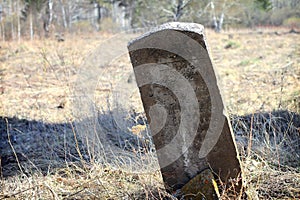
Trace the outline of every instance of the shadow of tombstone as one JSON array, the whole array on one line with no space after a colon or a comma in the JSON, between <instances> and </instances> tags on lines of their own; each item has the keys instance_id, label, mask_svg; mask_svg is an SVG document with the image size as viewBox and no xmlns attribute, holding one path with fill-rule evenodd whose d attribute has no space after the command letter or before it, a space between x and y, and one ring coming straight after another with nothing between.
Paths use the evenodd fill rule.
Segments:
<instances>
[{"instance_id":1,"label":"shadow of tombstone","mask_svg":"<svg viewBox=\"0 0 300 200\"><path fill-rule=\"evenodd\" d=\"M131 60L147 118L156 149L162 174L167 190L177 197L187 197L191 195L193 199L217 199L219 195L214 183L213 176L217 178L217 182L223 183L232 189L237 195L240 191L242 182L240 163L233 134L227 117L224 113L224 106L212 64L209 57L204 35L204 29L202 25L191 23L179 23L175 22L165 24L129 43L128 47Z\"/></svg>"}]
</instances>

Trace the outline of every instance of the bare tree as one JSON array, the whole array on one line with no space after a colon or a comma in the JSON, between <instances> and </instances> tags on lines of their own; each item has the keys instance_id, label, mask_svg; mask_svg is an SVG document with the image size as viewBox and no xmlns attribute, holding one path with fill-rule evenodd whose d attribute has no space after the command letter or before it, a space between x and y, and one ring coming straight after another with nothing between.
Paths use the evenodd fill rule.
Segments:
<instances>
[{"instance_id":1,"label":"bare tree","mask_svg":"<svg viewBox=\"0 0 300 200\"><path fill-rule=\"evenodd\" d=\"M0 23L2 21L2 17L3 11L2 4L0 4Z\"/></svg>"},{"instance_id":2,"label":"bare tree","mask_svg":"<svg viewBox=\"0 0 300 200\"><path fill-rule=\"evenodd\" d=\"M64 5L65 4L61 1L63 0L59 0L59 2L61 9L62 16L63 26L64 28L68 28L67 17L66 18L66 13Z\"/></svg>"},{"instance_id":3,"label":"bare tree","mask_svg":"<svg viewBox=\"0 0 300 200\"><path fill-rule=\"evenodd\" d=\"M230 12L229 10L237 3L235 1L231 1L223 0L223 2L219 1L218 2L218 10L216 7L216 2L212 0L209 4L211 8L213 26L216 32L221 32L221 31L223 28L223 26L226 14L228 17Z\"/></svg>"},{"instance_id":4,"label":"bare tree","mask_svg":"<svg viewBox=\"0 0 300 200\"><path fill-rule=\"evenodd\" d=\"M45 15L46 17L44 19L44 26L43 26L46 33L46 37L48 37L50 29L49 31L49 28L52 23L53 17L53 0L48 0L46 8L46 15Z\"/></svg>"},{"instance_id":5,"label":"bare tree","mask_svg":"<svg viewBox=\"0 0 300 200\"><path fill-rule=\"evenodd\" d=\"M171 4L171 8L169 10L166 6L166 8L163 8L163 10L168 16L168 18L171 18L173 22L174 21L179 21L181 17L185 14L184 10L188 7L189 3L193 0L171 0L169 3L170 6Z\"/></svg>"},{"instance_id":6,"label":"bare tree","mask_svg":"<svg viewBox=\"0 0 300 200\"><path fill-rule=\"evenodd\" d=\"M131 28L132 14L133 11L132 10L134 7L134 1L128 0L129 1L123 0L113 0L112 3L112 15L114 22L118 24L121 28L121 29L125 30Z\"/></svg>"},{"instance_id":7,"label":"bare tree","mask_svg":"<svg viewBox=\"0 0 300 200\"><path fill-rule=\"evenodd\" d=\"M177 4L173 10L174 14L174 21L179 21L181 17L184 13L184 10L188 5L191 1L192 0L177 0Z\"/></svg>"},{"instance_id":8,"label":"bare tree","mask_svg":"<svg viewBox=\"0 0 300 200\"><path fill-rule=\"evenodd\" d=\"M17 9L16 7L17 11L17 26L18 38L18 42L20 42L21 38L21 30L20 15L20 4L19 0L17 0Z\"/></svg>"}]
</instances>

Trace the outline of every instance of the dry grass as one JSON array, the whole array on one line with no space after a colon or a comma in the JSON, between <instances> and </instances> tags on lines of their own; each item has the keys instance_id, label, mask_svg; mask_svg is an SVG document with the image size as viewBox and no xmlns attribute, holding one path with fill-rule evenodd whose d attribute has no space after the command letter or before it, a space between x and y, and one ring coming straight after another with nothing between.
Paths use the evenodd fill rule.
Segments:
<instances>
[{"instance_id":1,"label":"dry grass","mask_svg":"<svg viewBox=\"0 0 300 200\"><path fill-rule=\"evenodd\" d=\"M169 199L173 198L164 191L161 177L151 141L141 122L144 118L141 112L141 105L137 91L132 92L131 99L124 100L131 103L122 105L125 109L117 108L110 102L113 98L114 85L120 83L121 76L132 71L127 55L117 59L104 69L95 90L94 100L99 112L97 116L102 128L99 139L105 148L92 152L76 129L75 117L72 112L72 104L74 97L72 91L83 59L110 35L99 34L79 37L67 36L65 42L58 42L54 40L44 40L2 43L0 50L0 109L1 181L0 199ZM207 35L212 59L218 71L220 84L223 90L223 94L231 119L242 159L244 170L245 189L249 199L265 198L272 199L296 199L300 197L300 143L299 139L300 129L300 34L282 34L285 30L275 30L263 34L257 31L234 31L218 34L208 30ZM114 122L114 113L127 118L126 122L127 130L121 130ZM88 125L95 119L87 119L79 123ZM223 199L228 197L225 191Z\"/></svg>"}]
</instances>

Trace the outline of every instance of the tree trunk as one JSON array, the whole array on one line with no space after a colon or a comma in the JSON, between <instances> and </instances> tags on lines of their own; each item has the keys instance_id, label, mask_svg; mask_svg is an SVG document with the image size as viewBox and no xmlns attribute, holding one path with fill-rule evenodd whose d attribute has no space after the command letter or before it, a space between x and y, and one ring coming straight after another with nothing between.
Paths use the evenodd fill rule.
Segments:
<instances>
[{"instance_id":1,"label":"tree trunk","mask_svg":"<svg viewBox=\"0 0 300 200\"><path fill-rule=\"evenodd\" d=\"M44 26L45 36L47 37L49 36L50 28L53 18L53 0L48 0L47 4L46 13L46 18L44 18Z\"/></svg>"},{"instance_id":2,"label":"tree trunk","mask_svg":"<svg viewBox=\"0 0 300 200\"><path fill-rule=\"evenodd\" d=\"M178 21L182 15L183 9L182 8L183 4L183 0L178 0L177 7L176 5L176 10L174 18L174 21Z\"/></svg>"},{"instance_id":3,"label":"tree trunk","mask_svg":"<svg viewBox=\"0 0 300 200\"><path fill-rule=\"evenodd\" d=\"M73 14L72 9L72 4L69 0L68 2L68 15L69 29L73 28L72 27L72 12Z\"/></svg>"},{"instance_id":4,"label":"tree trunk","mask_svg":"<svg viewBox=\"0 0 300 200\"><path fill-rule=\"evenodd\" d=\"M29 19L30 17L29 21L30 19L30 38L32 41L34 37L33 22L32 9L30 9L30 11L29 16L30 14Z\"/></svg>"},{"instance_id":5,"label":"tree trunk","mask_svg":"<svg viewBox=\"0 0 300 200\"><path fill-rule=\"evenodd\" d=\"M222 12L217 25L216 32L221 32L221 31L223 27L224 16L224 12Z\"/></svg>"},{"instance_id":6,"label":"tree trunk","mask_svg":"<svg viewBox=\"0 0 300 200\"><path fill-rule=\"evenodd\" d=\"M5 41L5 32L3 23L2 19L3 9L2 4L0 4L0 30L1 28L0 32L3 42Z\"/></svg>"},{"instance_id":7,"label":"tree trunk","mask_svg":"<svg viewBox=\"0 0 300 200\"><path fill-rule=\"evenodd\" d=\"M12 40L15 40L15 34L14 27L13 20L12 18L11 25L11 32Z\"/></svg>"},{"instance_id":8,"label":"tree trunk","mask_svg":"<svg viewBox=\"0 0 300 200\"><path fill-rule=\"evenodd\" d=\"M14 18L12 17L10 23L11 21L11 39L14 40L15 40L15 36L14 23ZM12 0L10 1L9 10L9 16L12 16L13 15L13 4Z\"/></svg>"},{"instance_id":9,"label":"tree trunk","mask_svg":"<svg viewBox=\"0 0 300 200\"><path fill-rule=\"evenodd\" d=\"M21 38L21 31L20 16L20 9L19 0L17 0L17 24L18 38L18 42L20 42Z\"/></svg>"},{"instance_id":10,"label":"tree trunk","mask_svg":"<svg viewBox=\"0 0 300 200\"><path fill-rule=\"evenodd\" d=\"M213 23L213 29L214 27L215 31L218 26L217 18L215 12L215 7L213 2L212 0L210 4L211 6L212 17Z\"/></svg>"},{"instance_id":11,"label":"tree trunk","mask_svg":"<svg viewBox=\"0 0 300 200\"><path fill-rule=\"evenodd\" d=\"M1 3L0 5L0 22L2 22L2 17L3 9Z\"/></svg>"},{"instance_id":12,"label":"tree trunk","mask_svg":"<svg viewBox=\"0 0 300 200\"><path fill-rule=\"evenodd\" d=\"M2 39L4 43L5 41L5 31L4 26L2 20L1 22L1 27Z\"/></svg>"},{"instance_id":13,"label":"tree trunk","mask_svg":"<svg viewBox=\"0 0 300 200\"><path fill-rule=\"evenodd\" d=\"M185 0L187 1L182 0L178 0L177 3L174 16L174 21L179 21L181 17L184 13L185 12L183 12L186 7L187 7L191 0Z\"/></svg>"},{"instance_id":14,"label":"tree trunk","mask_svg":"<svg viewBox=\"0 0 300 200\"><path fill-rule=\"evenodd\" d=\"M49 26L50 26L52 22L53 18L53 0L49 0L48 2L49 10L49 22L48 20Z\"/></svg>"},{"instance_id":15,"label":"tree trunk","mask_svg":"<svg viewBox=\"0 0 300 200\"><path fill-rule=\"evenodd\" d=\"M122 1L118 0L119 1L114 1L113 4L112 16L114 21L115 22L120 26L122 30L128 30L130 27L132 18L131 17L130 12L131 12L130 8L131 4L127 4Z\"/></svg>"},{"instance_id":16,"label":"tree trunk","mask_svg":"<svg viewBox=\"0 0 300 200\"><path fill-rule=\"evenodd\" d=\"M213 21L213 25L215 32L221 32L221 31L223 27L224 20L226 8L226 0L225 0L222 7L222 11L219 17L216 16L215 8L214 3L215 2L211 1L211 5Z\"/></svg>"},{"instance_id":17,"label":"tree trunk","mask_svg":"<svg viewBox=\"0 0 300 200\"><path fill-rule=\"evenodd\" d=\"M93 26L95 27L96 31L99 31L100 14L100 8L99 3L95 2L93 5L93 17L92 15L93 19Z\"/></svg>"},{"instance_id":18,"label":"tree trunk","mask_svg":"<svg viewBox=\"0 0 300 200\"><path fill-rule=\"evenodd\" d=\"M61 6L62 17L63 25L65 29L68 27L66 16L66 14L63 2L61 1L63 0L59 0L59 2Z\"/></svg>"}]
</instances>

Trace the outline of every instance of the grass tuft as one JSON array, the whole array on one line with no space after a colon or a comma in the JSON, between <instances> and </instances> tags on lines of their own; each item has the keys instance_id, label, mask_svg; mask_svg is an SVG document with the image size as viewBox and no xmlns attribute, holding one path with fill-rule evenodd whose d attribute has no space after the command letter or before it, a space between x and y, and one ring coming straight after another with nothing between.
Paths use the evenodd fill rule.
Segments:
<instances>
[{"instance_id":1,"label":"grass tuft","mask_svg":"<svg viewBox=\"0 0 300 200\"><path fill-rule=\"evenodd\" d=\"M65 41L58 43L55 39L27 41L23 41L21 45L16 42L8 42L1 44L0 55L0 102L0 163L0 199L175 199L164 190L163 183L153 145L137 91L130 95L129 105L116 106L112 103L114 92L113 88L120 77L130 71L131 67L127 56L120 57L106 67L99 76L99 82L95 89L94 101L97 112L93 117L80 120L73 115L72 106L74 99L72 90L85 55L94 50L100 42L109 37L110 34L92 35L65 36ZM210 31L207 35L211 50L212 59L219 73L219 79L230 116L243 166L244 193L240 195L242 199L296 199L300 197L299 185L300 181L300 143L299 88L300 84L299 35L295 34L258 34L248 31L244 33L238 31L219 34ZM78 126L88 131L95 123L99 125L100 129L95 128L92 136L87 137L79 131ZM232 199L234 191L229 188L222 188L221 199ZM117 124L118 119L123 122L124 127ZM231 40L227 41L229 33Z\"/></svg>"}]
</instances>

